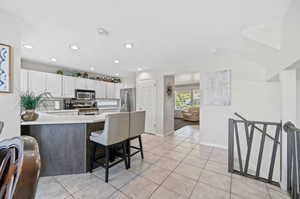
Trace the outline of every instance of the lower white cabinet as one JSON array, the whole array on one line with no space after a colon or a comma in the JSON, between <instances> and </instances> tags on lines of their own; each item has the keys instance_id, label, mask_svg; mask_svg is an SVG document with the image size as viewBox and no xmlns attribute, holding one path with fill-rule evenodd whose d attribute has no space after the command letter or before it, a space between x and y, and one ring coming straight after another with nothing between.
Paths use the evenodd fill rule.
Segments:
<instances>
[{"instance_id":1,"label":"lower white cabinet","mask_svg":"<svg viewBox=\"0 0 300 199\"><path fill-rule=\"evenodd\" d=\"M46 92L48 92L54 97L62 97L62 75L59 75L51 73L47 73L46 76Z\"/></svg>"}]
</instances>

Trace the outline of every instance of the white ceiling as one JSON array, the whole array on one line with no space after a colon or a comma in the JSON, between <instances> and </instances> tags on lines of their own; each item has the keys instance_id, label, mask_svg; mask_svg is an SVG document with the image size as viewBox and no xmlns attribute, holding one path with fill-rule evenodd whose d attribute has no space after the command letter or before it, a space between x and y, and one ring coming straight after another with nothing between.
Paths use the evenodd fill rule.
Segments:
<instances>
[{"instance_id":1,"label":"white ceiling","mask_svg":"<svg viewBox=\"0 0 300 199\"><path fill-rule=\"evenodd\" d=\"M276 23L282 19L289 2L288 0L165 0L153 0L149 1L141 0L91 0L87 1L73 0L0 0L0 8L20 17L22 21L22 41L32 45L34 49L22 49L22 57L26 59L49 63L51 57L55 57L58 65L70 67L75 69L86 70L93 66L96 72L110 74L119 73L123 75L140 67L147 69L165 69L177 71L199 71L201 67L214 59L213 49L222 49L228 51L237 51L241 45L242 31L247 28ZM96 30L101 26L110 32L108 36L99 36ZM69 49L69 44L77 44L81 47L79 51L73 51ZM131 42L135 45L133 49L124 49L124 42ZM120 60L119 64L112 63L116 59Z\"/></svg>"}]
</instances>

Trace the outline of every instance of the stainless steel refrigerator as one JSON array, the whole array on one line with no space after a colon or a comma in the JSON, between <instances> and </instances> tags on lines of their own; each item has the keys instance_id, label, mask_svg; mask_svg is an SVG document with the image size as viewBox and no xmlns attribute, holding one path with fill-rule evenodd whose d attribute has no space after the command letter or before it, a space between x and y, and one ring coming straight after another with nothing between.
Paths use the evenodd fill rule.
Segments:
<instances>
[{"instance_id":1,"label":"stainless steel refrigerator","mask_svg":"<svg viewBox=\"0 0 300 199\"><path fill-rule=\"evenodd\" d=\"M127 112L136 111L136 89L134 88L128 88L124 89L121 89L120 92L121 107L120 111L123 112Z\"/></svg>"}]
</instances>

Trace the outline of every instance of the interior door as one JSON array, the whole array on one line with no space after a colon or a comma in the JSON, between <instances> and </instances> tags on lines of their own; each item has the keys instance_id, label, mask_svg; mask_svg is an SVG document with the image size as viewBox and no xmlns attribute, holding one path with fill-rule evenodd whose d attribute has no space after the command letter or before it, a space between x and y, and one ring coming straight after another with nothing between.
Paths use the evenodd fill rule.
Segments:
<instances>
[{"instance_id":1,"label":"interior door","mask_svg":"<svg viewBox=\"0 0 300 199\"><path fill-rule=\"evenodd\" d=\"M144 80L146 81L141 81L137 83L136 93L136 97L137 103L136 101L137 110L144 110L146 111L146 115L145 132L152 133L157 133L156 130L156 84L154 80Z\"/></svg>"}]
</instances>

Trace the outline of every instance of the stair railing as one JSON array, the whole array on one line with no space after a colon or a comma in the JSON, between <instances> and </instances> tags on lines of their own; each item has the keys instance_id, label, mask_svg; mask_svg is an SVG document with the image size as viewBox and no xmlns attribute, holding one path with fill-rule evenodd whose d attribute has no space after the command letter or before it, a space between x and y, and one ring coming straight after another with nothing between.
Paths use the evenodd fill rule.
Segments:
<instances>
[{"instance_id":1,"label":"stair railing","mask_svg":"<svg viewBox=\"0 0 300 199\"><path fill-rule=\"evenodd\" d=\"M296 128L296 127L292 122L288 122L284 124L283 128L287 134L287 189L293 199L299 199L300 197L299 193L300 189L300 172L299 174L300 168L300 129Z\"/></svg>"},{"instance_id":2,"label":"stair railing","mask_svg":"<svg viewBox=\"0 0 300 199\"><path fill-rule=\"evenodd\" d=\"M228 172L234 173L275 185L279 187L279 182L275 181L273 178L275 163L278 157L277 153L280 152L280 143L282 126L281 122L274 122L252 121L247 120L238 113L233 113L240 119L229 119L228 150ZM269 169L267 173L267 177L263 177L261 174L262 162L263 158L269 158ZM259 148L258 157L253 157L253 142L255 133L260 139L259 143ZM272 140L272 149L271 153L269 157L265 157L264 151L265 147L266 139ZM257 159L255 171L249 172L250 159ZM246 146L241 146L241 137L245 135L246 141ZM237 169L234 164L235 160L235 154L237 154L238 165ZM246 152L244 156L240 147L244 147ZM276 131L269 132L270 127ZM239 128L239 127L243 129L243 133Z\"/></svg>"}]
</instances>

